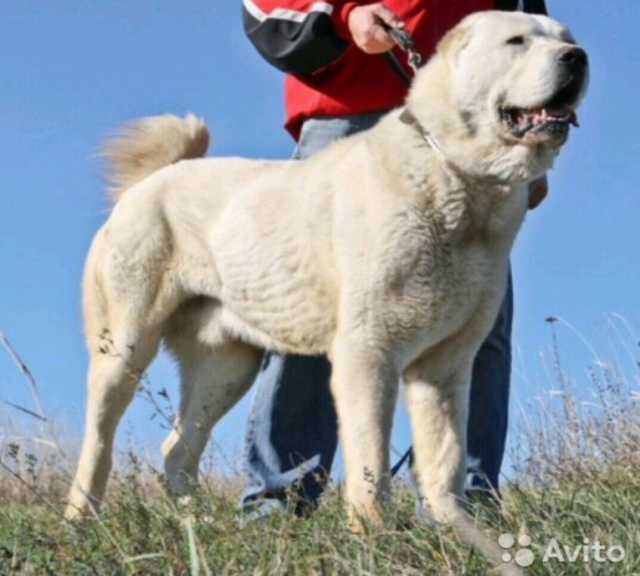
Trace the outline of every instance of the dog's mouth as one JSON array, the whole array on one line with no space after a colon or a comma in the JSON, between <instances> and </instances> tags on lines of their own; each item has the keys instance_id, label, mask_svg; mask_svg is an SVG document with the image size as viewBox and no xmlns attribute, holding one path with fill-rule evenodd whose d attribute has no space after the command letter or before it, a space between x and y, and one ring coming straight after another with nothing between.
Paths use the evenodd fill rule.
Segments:
<instances>
[{"instance_id":1,"label":"dog's mouth","mask_svg":"<svg viewBox=\"0 0 640 576\"><path fill-rule=\"evenodd\" d=\"M521 108L507 105L499 109L499 117L507 127L512 136L521 139L528 137L537 140L543 138L561 139L566 138L571 126L580 127L575 109L577 104L579 89L578 83L570 82L558 91L548 100L539 106L530 108Z\"/></svg>"},{"instance_id":2,"label":"dog's mouth","mask_svg":"<svg viewBox=\"0 0 640 576\"><path fill-rule=\"evenodd\" d=\"M531 109L514 108L510 107L501 109L500 114L502 121L506 123L511 133L518 138L522 138L529 134L539 134L544 133L561 136L567 133L571 125L578 127L579 125L575 111L571 107L553 108L549 106Z\"/></svg>"}]
</instances>

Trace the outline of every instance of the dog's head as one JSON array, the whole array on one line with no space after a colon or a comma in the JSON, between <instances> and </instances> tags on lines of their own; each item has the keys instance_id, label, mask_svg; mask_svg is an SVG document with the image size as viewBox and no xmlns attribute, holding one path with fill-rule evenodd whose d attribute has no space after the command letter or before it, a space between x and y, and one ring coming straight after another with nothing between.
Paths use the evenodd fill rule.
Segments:
<instances>
[{"instance_id":1,"label":"dog's head","mask_svg":"<svg viewBox=\"0 0 640 576\"><path fill-rule=\"evenodd\" d=\"M586 52L578 46L568 30L549 17L493 11L476 13L466 18L443 38L433 59L417 77L409 98L409 105L415 110L418 117L450 153L480 163L480 170L491 175L516 180L527 180L537 176L549 168L560 147L565 143L572 125L577 125L576 111L584 95L588 82L588 60Z\"/></svg>"}]
</instances>

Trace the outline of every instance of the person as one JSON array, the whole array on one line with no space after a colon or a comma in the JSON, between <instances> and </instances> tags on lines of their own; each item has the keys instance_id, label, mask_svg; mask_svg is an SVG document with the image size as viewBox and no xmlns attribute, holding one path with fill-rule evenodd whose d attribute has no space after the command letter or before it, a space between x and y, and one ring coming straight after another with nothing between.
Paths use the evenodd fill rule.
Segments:
<instances>
[{"instance_id":1,"label":"person","mask_svg":"<svg viewBox=\"0 0 640 576\"><path fill-rule=\"evenodd\" d=\"M297 142L293 158L305 159L338 139L372 127L384 113L403 104L408 86L382 55L391 49L404 66L407 58L397 49L387 28L402 27L412 35L424 60L432 53L443 34L470 12L489 9L522 10L534 13L546 13L545 0L393 0L371 3L336 0L243 0L244 31L259 53L272 65L286 73L286 128ZM242 511L255 518L286 508L288 495L294 494L295 510L299 515L316 507L337 449L337 419L329 386L330 364L325 357L282 355L266 352L258 378L246 436L244 460L248 483L242 502ZM477 355L473 370L468 428L468 461L467 490L498 491L507 430L511 357L511 332L513 309L511 278L495 325ZM535 207L547 193L545 178L530 186L530 207Z\"/></svg>"}]
</instances>

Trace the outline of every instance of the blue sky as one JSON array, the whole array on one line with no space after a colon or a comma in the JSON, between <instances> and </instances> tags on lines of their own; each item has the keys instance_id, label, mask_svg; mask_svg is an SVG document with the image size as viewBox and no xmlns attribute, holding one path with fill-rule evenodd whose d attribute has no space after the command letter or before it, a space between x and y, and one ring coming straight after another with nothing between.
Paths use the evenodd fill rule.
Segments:
<instances>
[{"instance_id":1,"label":"blue sky","mask_svg":"<svg viewBox=\"0 0 640 576\"><path fill-rule=\"evenodd\" d=\"M206 120L215 135L211 154L269 158L288 158L293 144L283 129L283 77L261 60L242 34L239 3L197 0L181 3L145 0L100 2L24 0L4 3L0 13L0 149L2 184L0 188L0 327L28 363L39 382L46 411L70 440L78 437L82 430L87 360L82 332L80 285L83 262L91 237L109 213L94 152L107 134L123 122L146 114L195 112ZM640 213L640 146L637 107L640 84L640 50L638 46L640 4L634 0L547 0L552 15L568 25L591 56L591 89L580 115L582 127L575 131L550 177L552 195L527 221L513 254L516 302L512 425L521 424L529 402L556 385L549 375L550 331L543 319L553 314L567 321L557 325L563 364L575 378L579 397L589 400L587 369L594 357L590 347L605 361L618 362L636 388L639 384L632 360L638 357L640 275L638 217ZM139 398L128 414L120 435L120 447L131 442L156 454L164 431L151 417L151 408ZM236 462L248 408L247 398L219 426L216 440L229 462ZM0 352L0 398L31 407L29 390L6 354ZM176 401L176 373L167 358L160 358L149 373L154 387L167 386ZM407 420L401 411L393 443L399 448L409 443ZM28 418L0 411L0 425L10 417L15 427L26 426Z\"/></svg>"}]
</instances>

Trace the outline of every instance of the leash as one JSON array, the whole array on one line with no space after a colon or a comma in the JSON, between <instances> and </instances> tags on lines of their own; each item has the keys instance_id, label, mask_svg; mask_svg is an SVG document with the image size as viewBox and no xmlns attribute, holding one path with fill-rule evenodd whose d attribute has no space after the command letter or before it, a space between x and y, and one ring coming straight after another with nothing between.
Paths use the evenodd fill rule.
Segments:
<instances>
[{"instance_id":1,"label":"leash","mask_svg":"<svg viewBox=\"0 0 640 576\"><path fill-rule=\"evenodd\" d=\"M380 24L391 37L400 49L407 54L408 63L415 77L422 62L422 56L418 50L413 38L406 30L392 27L380 20ZM448 164L446 155L437 141L429 132L423 128L415 118L409 109L405 108L400 119L409 124L415 125L422 137L427 143L436 153L444 164ZM408 88L411 84L412 78L398 59L394 52L390 50L383 55L392 69L404 82Z\"/></svg>"},{"instance_id":2,"label":"leash","mask_svg":"<svg viewBox=\"0 0 640 576\"><path fill-rule=\"evenodd\" d=\"M381 21L380 22L381 26L385 29L400 49L407 54L408 63L414 75L417 73L418 69L422 63L422 57L417 48L413 37L406 31L398 28L394 28ZM408 86L410 86L412 79L394 52L390 50L384 54L385 59L394 71L404 82ZM390 474L392 478L396 476L404 464L407 462L410 468L413 463L413 449L411 445L391 469Z\"/></svg>"},{"instance_id":3,"label":"leash","mask_svg":"<svg viewBox=\"0 0 640 576\"><path fill-rule=\"evenodd\" d=\"M413 449L411 445L406 452L402 456L391 469L390 474L392 478L395 477L404 464L407 460L410 468L413 464Z\"/></svg>"},{"instance_id":4,"label":"leash","mask_svg":"<svg viewBox=\"0 0 640 576\"><path fill-rule=\"evenodd\" d=\"M399 48L407 54L408 63L414 75L416 74L422 62L422 57L417 48L413 37L405 30L392 27L380 20L381 25L391 37ZM401 77L407 86L411 84L412 79L406 71L396 56L392 51L388 51L384 55L387 61L397 75Z\"/></svg>"}]
</instances>

